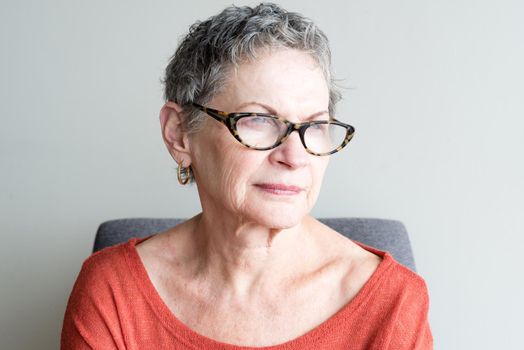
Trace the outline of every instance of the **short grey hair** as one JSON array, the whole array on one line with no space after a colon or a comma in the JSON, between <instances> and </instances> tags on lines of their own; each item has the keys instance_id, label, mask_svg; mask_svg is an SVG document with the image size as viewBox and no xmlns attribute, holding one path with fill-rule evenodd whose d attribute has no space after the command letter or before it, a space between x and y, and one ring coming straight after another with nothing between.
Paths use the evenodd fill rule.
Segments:
<instances>
[{"instance_id":1,"label":"short grey hair","mask_svg":"<svg viewBox=\"0 0 524 350\"><path fill-rule=\"evenodd\" d=\"M197 22L190 27L189 32L182 40L167 66L164 79L166 100L175 102L181 106L185 117L185 126L190 133L197 131L204 116L192 106L193 101L204 105L217 94L225 84L229 70L247 60L254 60L260 50L275 48L288 48L300 50L309 53L317 62L325 77L329 91L329 114L334 117L335 107L341 96L332 76L331 54L327 37L312 20L300 14L287 11L276 4L262 3L253 8L246 6L229 6L217 15L201 22Z\"/></svg>"}]
</instances>

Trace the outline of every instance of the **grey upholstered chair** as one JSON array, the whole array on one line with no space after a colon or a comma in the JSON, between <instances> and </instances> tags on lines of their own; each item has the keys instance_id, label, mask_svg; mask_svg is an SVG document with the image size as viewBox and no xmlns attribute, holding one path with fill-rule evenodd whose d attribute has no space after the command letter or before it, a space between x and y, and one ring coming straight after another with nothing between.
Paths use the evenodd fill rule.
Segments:
<instances>
[{"instance_id":1,"label":"grey upholstered chair","mask_svg":"<svg viewBox=\"0 0 524 350\"><path fill-rule=\"evenodd\" d=\"M378 219L356 218L328 218L319 220L352 240L360 242L364 244L378 249L387 251L400 263L408 267L413 271L416 271L414 259L407 231L402 223L394 220ZM101 224L97 230L93 251L97 251L104 248L120 243L125 242L133 237L142 237L163 231L180 223L183 219L130 218L132 219L121 219L108 221Z\"/></svg>"}]
</instances>

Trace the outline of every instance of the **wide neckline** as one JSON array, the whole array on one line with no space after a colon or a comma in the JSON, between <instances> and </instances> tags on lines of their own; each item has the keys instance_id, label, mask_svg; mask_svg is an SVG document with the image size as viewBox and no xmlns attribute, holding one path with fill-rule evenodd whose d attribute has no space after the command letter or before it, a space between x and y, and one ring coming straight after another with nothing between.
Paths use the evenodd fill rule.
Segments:
<instances>
[{"instance_id":1,"label":"wide neckline","mask_svg":"<svg viewBox=\"0 0 524 350\"><path fill-rule=\"evenodd\" d=\"M302 335L288 341L275 345L260 347L244 346L227 343L212 339L195 331L177 318L161 297L152 282L137 250L136 245L154 236L154 235L132 238L124 245L125 257L135 282L159 320L182 342L186 343L190 347L194 347L193 343L199 344L199 348L203 346L215 349L230 350L267 350L305 348L318 340L321 335L325 334L328 329L332 332L333 328L343 325L345 319L349 318L375 288L380 280L396 260L386 251L379 250L356 241L352 241L364 249L382 258L382 260L371 276L355 296L338 311L322 323Z\"/></svg>"}]
</instances>

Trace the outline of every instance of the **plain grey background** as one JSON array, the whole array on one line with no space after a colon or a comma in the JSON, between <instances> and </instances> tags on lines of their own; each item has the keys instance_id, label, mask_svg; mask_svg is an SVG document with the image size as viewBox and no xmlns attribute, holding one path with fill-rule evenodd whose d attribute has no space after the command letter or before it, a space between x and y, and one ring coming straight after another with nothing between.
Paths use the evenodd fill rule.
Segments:
<instances>
[{"instance_id":1,"label":"plain grey background","mask_svg":"<svg viewBox=\"0 0 524 350\"><path fill-rule=\"evenodd\" d=\"M522 1L486 1L364 0L340 2L288 0L279 3L315 19L331 39L335 72L346 90L337 117L356 126L356 136L345 151L333 156L314 215L321 217L376 217L402 220L410 232L419 272L427 281L431 299L430 319L437 349L522 349L522 324L524 286L521 257L523 238L524 156L524 6ZM0 284L0 349L56 349L66 302L82 261L89 255L97 225L105 220L126 217L188 217L200 211L195 187L180 187L176 180L175 167L162 142L157 115L163 101L160 81L164 68L179 39L194 21L213 15L232 1L2 1L0 13L0 178Z\"/></svg>"}]
</instances>

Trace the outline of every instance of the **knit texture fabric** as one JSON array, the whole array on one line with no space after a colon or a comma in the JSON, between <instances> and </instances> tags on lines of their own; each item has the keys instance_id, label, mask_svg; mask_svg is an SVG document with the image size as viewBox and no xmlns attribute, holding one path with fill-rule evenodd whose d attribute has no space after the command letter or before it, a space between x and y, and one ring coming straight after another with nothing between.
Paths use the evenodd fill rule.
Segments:
<instances>
[{"instance_id":1,"label":"knit texture fabric","mask_svg":"<svg viewBox=\"0 0 524 350\"><path fill-rule=\"evenodd\" d=\"M72 290L65 313L61 339L61 349L126 349L130 350L147 349L207 349L230 350L264 349L268 350L315 349L346 350L367 349L433 349L433 339L428 321L429 298L425 281L418 275L396 261L389 253L355 242L365 249L381 257L382 261L370 278L354 298L329 319L301 336L278 345L263 347L239 346L216 341L197 333L178 320L163 301L151 282L135 246L149 237L131 239L127 242L98 251L85 260Z\"/></svg>"}]
</instances>

